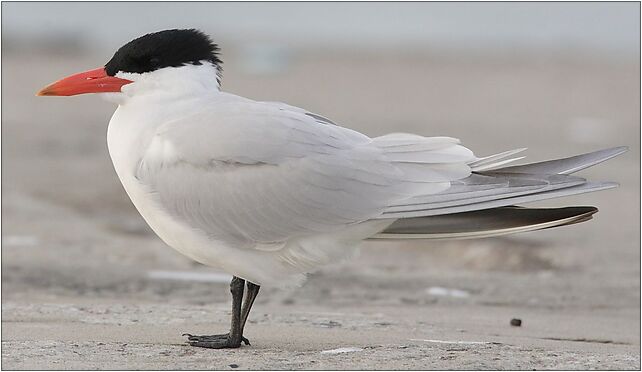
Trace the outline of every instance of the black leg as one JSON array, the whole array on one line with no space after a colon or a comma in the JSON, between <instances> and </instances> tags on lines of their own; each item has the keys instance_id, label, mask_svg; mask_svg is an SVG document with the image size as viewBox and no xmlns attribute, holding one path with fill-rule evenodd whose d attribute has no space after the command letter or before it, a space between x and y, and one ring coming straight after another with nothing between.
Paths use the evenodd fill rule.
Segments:
<instances>
[{"instance_id":1,"label":"black leg","mask_svg":"<svg viewBox=\"0 0 642 372\"><path fill-rule=\"evenodd\" d=\"M255 299L257 297L260 287L260 286L253 283L247 281L247 290L241 312L241 331L243 331L246 322Z\"/></svg>"},{"instance_id":2,"label":"black leg","mask_svg":"<svg viewBox=\"0 0 642 372\"><path fill-rule=\"evenodd\" d=\"M242 302L245 284L244 280L234 276L229 287L232 294L232 309L231 326L229 336L229 338L236 347L240 346L242 337L241 318L241 314Z\"/></svg>"},{"instance_id":3,"label":"black leg","mask_svg":"<svg viewBox=\"0 0 642 372\"><path fill-rule=\"evenodd\" d=\"M204 336L196 336L188 334L183 335L188 336L188 343L192 346L217 349L224 348L238 348L244 341L248 346L250 342L241 335L247 314L244 319L241 314L241 310L245 283L243 279L234 276L230 284L230 289L232 296L232 311L230 332L227 334ZM250 313L248 308L247 313Z\"/></svg>"}]
</instances>

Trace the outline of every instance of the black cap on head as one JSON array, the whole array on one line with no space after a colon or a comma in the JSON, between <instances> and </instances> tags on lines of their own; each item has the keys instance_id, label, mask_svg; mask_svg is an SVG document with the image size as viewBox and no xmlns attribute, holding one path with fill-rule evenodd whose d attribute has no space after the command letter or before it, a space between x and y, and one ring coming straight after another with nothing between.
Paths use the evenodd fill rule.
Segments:
<instances>
[{"instance_id":1,"label":"black cap on head","mask_svg":"<svg viewBox=\"0 0 642 372\"><path fill-rule=\"evenodd\" d=\"M220 73L222 61L218 57L219 47L210 40L206 34L194 29L172 29L148 34L133 40L122 46L105 66L106 73L112 77L118 72L144 73L167 67L177 67L189 64L200 65L202 60L208 61L216 65Z\"/></svg>"}]
</instances>

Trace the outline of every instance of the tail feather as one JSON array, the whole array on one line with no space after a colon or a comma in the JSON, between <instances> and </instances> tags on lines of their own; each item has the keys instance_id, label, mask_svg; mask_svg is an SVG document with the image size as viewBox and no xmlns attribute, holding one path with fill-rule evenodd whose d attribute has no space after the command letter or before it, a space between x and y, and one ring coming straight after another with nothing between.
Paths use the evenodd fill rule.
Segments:
<instances>
[{"instance_id":1,"label":"tail feather","mask_svg":"<svg viewBox=\"0 0 642 372\"><path fill-rule=\"evenodd\" d=\"M383 231L370 239L465 239L491 237L568 225L590 220L598 210L594 207L537 208L525 208L513 206L444 215L400 219L396 221Z\"/></svg>"}]
</instances>

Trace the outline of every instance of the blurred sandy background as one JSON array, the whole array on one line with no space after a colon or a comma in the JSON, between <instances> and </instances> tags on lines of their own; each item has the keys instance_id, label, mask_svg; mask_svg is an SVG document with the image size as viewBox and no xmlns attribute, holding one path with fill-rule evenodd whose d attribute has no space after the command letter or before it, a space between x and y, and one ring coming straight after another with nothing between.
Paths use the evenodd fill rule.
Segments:
<instances>
[{"instance_id":1,"label":"blurred sandy background","mask_svg":"<svg viewBox=\"0 0 642 372\"><path fill-rule=\"evenodd\" d=\"M314 3L2 3L2 369L190 369L433 369L640 369L640 126L639 3L404 3ZM550 201L541 206L596 205L601 211L591 223L501 238L450 242L367 243L358 259L314 273L304 287L290 291L262 288L245 331L253 346L224 351L193 349L182 344L181 332L215 333L227 330L229 313L228 276L185 259L158 240L132 206L117 179L107 153L105 134L113 106L92 96L61 99L33 97L39 88L60 77L103 65L120 45L141 34L173 27L197 27L212 35L222 48L224 64L223 90L261 100L284 101L327 116L340 124L374 136L394 131L457 137L480 155L526 146L529 162L628 144L631 152L580 174L590 178L621 182L620 189ZM510 327L510 318L521 318L522 327Z\"/></svg>"}]
</instances>

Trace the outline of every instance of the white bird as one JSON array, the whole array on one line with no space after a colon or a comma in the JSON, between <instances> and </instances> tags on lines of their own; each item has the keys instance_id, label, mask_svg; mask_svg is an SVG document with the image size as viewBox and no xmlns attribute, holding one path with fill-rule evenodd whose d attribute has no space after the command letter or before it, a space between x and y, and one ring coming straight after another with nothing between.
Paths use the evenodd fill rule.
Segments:
<instances>
[{"instance_id":1,"label":"white bird","mask_svg":"<svg viewBox=\"0 0 642 372\"><path fill-rule=\"evenodd\" d=\"M479 159L455 138L396 133L373 138L338 125L320 115L281 103L255 101L220 91L219 47L198 30L167 30L140 37L122 46L104 67L67 77L44 88L38 95L63 96L98 92L119 105L108 127L108 148L116 171L130 199L155 233L168 245L199 263L223 269L232 275L232 324L229 334L210 336L187 336L192 346L215 348L237 347L249 341L243 336L244 325L260 285L299 284L309 272L352 255L361 241L370 238L451 238L484 237L571 224L588 220L598 209L591 207L544 209L518 208L515 204L612 188L618 184L607 182L590 182L570 174L627 151L620 147L564 159L511 167L505 167L522 148Z\"/></svg>"}]
</instances>

